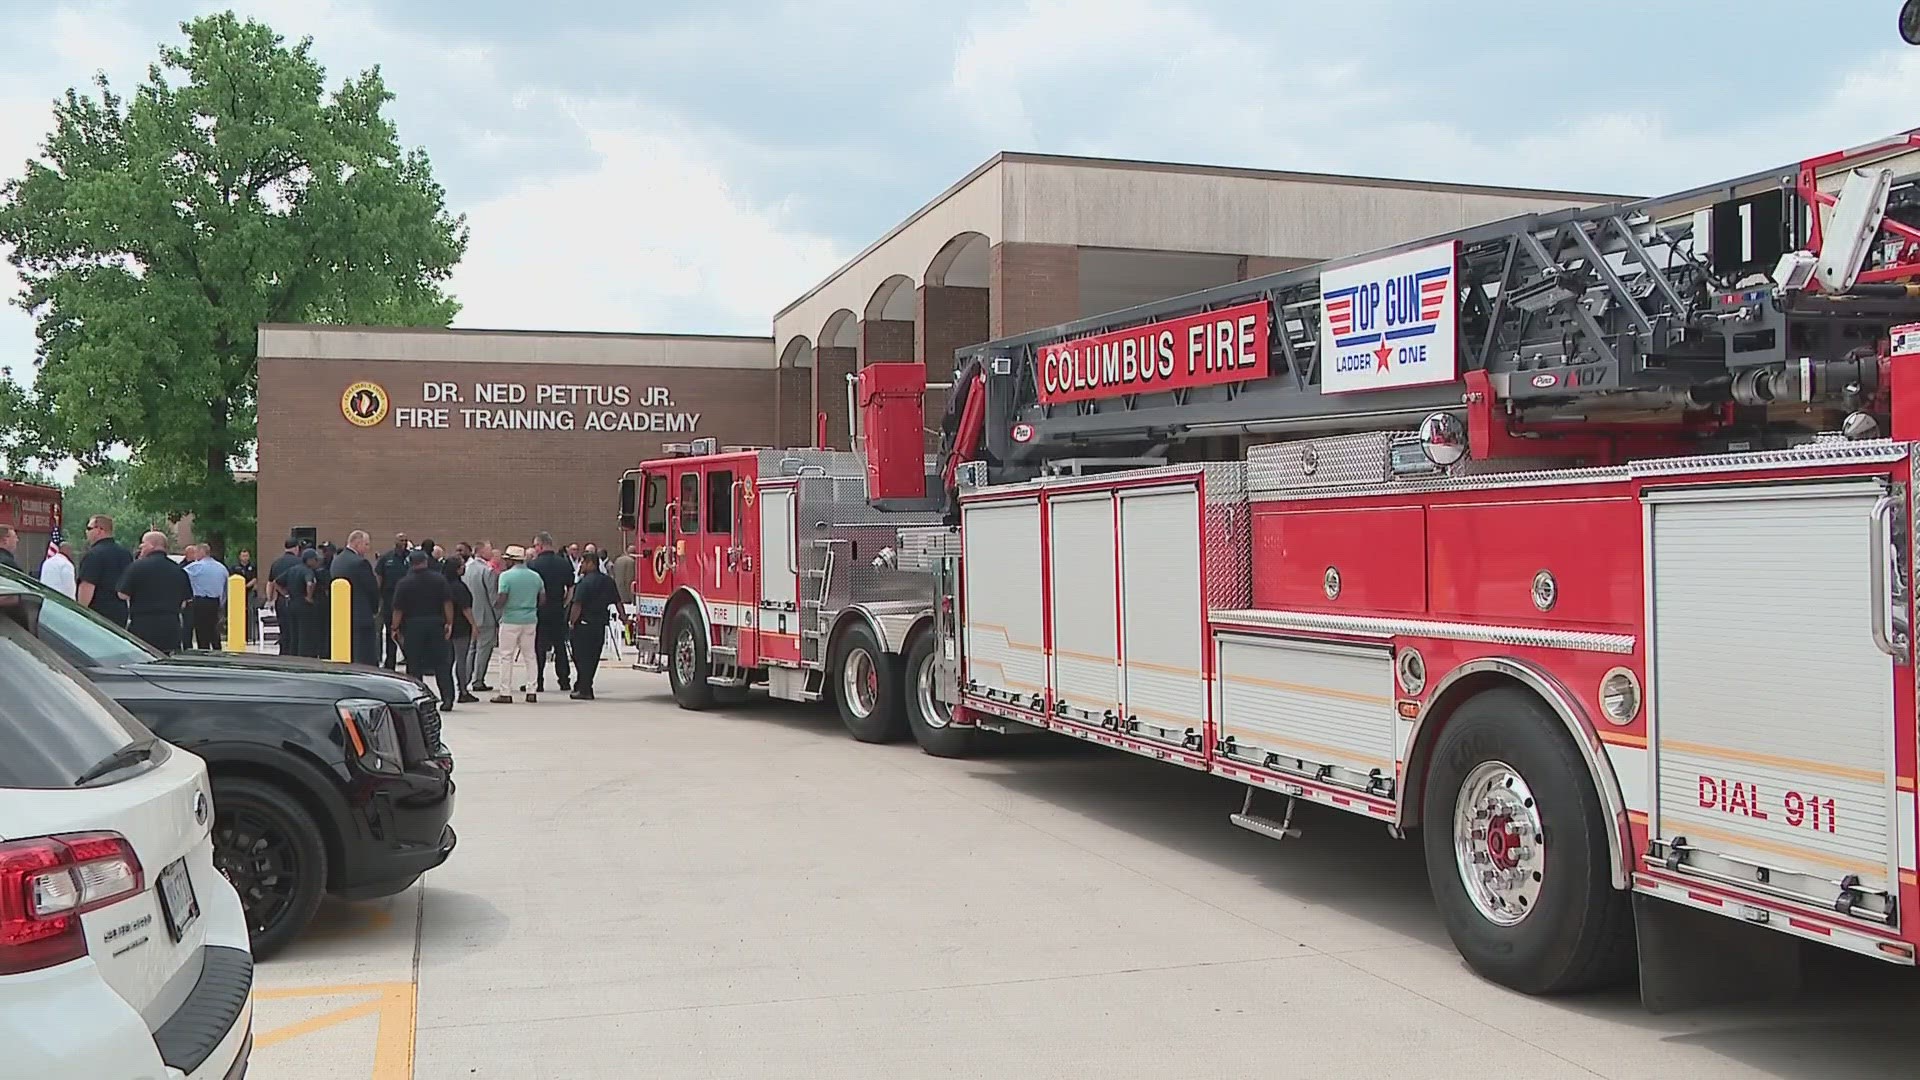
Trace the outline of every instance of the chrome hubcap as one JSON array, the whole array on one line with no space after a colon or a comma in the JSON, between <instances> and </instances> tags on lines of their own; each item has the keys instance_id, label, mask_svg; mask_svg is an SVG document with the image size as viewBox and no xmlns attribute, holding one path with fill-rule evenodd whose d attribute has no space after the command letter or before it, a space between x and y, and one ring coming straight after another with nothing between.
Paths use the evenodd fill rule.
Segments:
<instances>
[{"instance_id":1,"label":"chrome hubcap","mask_svg":"<svg viewBox=\"0 0 1920 1080\"><path fill-rule=\"evenodd\" d=\"M859 717L872 715L878 700L877 669L872 657L865 649L855 649L848 654L843 666L843 695L850 712Z\"/></svg>"},{"instance_id":2,"label":"chrome hubcap","mask_svg":"<svg viewBox=\"0 0 1920 1080\"><path fill-rule=\"evenodd\" d=\"M923 659L915 676L916 696L920 714L925 724L930 728L939 729L949 725L950 717L944 704L938 701L935 695L936 660L933 652L929 651Z\"/></svg>"},{"instance_id":3,"label":"chrome hubcap","mask_svg":"<svg viewBox=\"0 0 1920 1080\"><path fill-rule=\"evenodd\" d=\"M1472 769L1459 791L1453 821L1453 837L1457 868L1468 896L1485 919L1503 927L1517 925L1534 910L1543 884L1546 850L1544 827L1534 795L1518 771L1503 762L1489 760Z\"/></svg>"},{"instance_id":4,"label":"chrome hubcap","mask_svg":"<svg viewBox=\"0 0 1920 1080\"><path fill-rule=\"evenodd\" d=\"M694 639L691 630L683 630L676 639L674 656L675 674L682 684L692 683L694 675L696 651Z\"/></svg>"}]
</instances>

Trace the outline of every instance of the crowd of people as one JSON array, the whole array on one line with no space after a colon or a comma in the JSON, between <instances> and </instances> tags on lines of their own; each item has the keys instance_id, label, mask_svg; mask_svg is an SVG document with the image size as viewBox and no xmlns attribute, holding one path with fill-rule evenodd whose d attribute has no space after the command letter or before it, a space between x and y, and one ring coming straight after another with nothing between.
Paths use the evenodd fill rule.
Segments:
<instances>
[{"instance_id":1,"label":"crowd of people","mask_svg":"<svg viewBox=\"0 0 1920 1080\"><path fill-rule=\"evenodd\" d=\"M282 654L324 656L331 645L329 586L334 581L350 582L351 660L406 672L437 688L443 710L480 702L484 693L495 703L534 702L545 689L549 661L557 689L578 700L593 700L595 676L609 627L626 625L634 565L629 554L604 567L602 551L592 543L558 548L548 532L535 535L530 546L459 542L450 554L430 538L415 546L406 534L397 535L391 548L376 555L368 532L355 530L342 548L304 546L294 537L267 571L256 591L273 607ZM501 667L498 685L489 682L498 659Z\"/></svg>"},{"instance_id":2,"label":"crowd of people","mask_svg":"<svg viewBox=\"0 0 1920 1080\"><path fill-rule=\"evenodd\" d=\"M144 533L134 553L114 539L114 523L109 516L97 515L87 521L88 548L77 561L72 546L54 535L37 572L42 583L123 627L162 652L173 652L184 648L219 649L228 570L204 545L187 544L177 558L171 553L168 535L157 530ZM13 549L18 538L10 528L0 527L0 564L20 568Z\"/></svg>"},{"instance_id":3,"label":"crowd of people","mask_svg":"<svg viewBox=\"0 0 1920 1080\"><path fill-rule=\"evenodd\" d=\"M165 533L150 530L132 552L116 541L112 518L98 514L86 522L87 549L76 562L71 546L54 540L39 570L42 581L164 652L221 648L229 577L240 576L255 600L247 605L249 643L262 640L261 610L273 611L281 655L323 657L331 655L332 583L349 582L351 661L406 672L437 689L443 711L478 702L488 693L493 703L534 702L546 689L549 663L557 689L578 700L593 700L595 676L609 629L627 625L636 565L630 552L609 560L593 542L557 547L550 533L541 532L527 545L459 542L450 553L429 538L414 546L403 532L385 552L376 553L366 530L353 530L343 547L288 538L283 552L263 573L245 548L229 568L204 545L188 544L176 559ZM0 525L0 565L14 566L17 534Z\"/></svg>"}]
</instances>

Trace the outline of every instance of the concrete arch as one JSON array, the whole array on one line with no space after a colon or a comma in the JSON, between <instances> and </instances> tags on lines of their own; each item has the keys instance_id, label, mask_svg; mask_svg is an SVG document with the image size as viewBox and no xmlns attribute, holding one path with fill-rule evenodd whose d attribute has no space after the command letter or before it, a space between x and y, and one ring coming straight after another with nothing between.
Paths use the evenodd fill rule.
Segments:
<instances>
[{"instance_id":1,"label":"concrete arch","mask_svg":"<svg viewBox=\"0 0 1920 1080\"><path fill-rule=\"evenodd\" d=\"M868 300L864 310L864 318L868 320L897 321L913 321L915 317L915 300L916 286L912 279L903 274L893 274L882 281Z\"/></svg>"},{"instance_id":2,"label":"concrete arch","mask_svg":"<svg viewBox=\"0 0 1920 1080\"><path fill-rule=\"evenodd\" d=\"M925 283L930 286L989 288L991 268L991 240L980 232L968 231L956 235L947 241L929 263L925 275Z\"/></svg>"},{"instance_id":3,"label":"concrete arch","mask_svg":"<svg viewBox=\"0 0 1920 1080\"><path fill-rule=\"evenodd\" d=\"M818 338L819 348L856 348L858 343L858 317L851 309L841 308L830 314L823 325Z\"/></svg>"},{"instance_id":4,"label":"concrete arch","mask_svg":"<svg viewBox=\"0 0 1920 1080\"><path fill-rule=\"evenodd\" d=\"M809 368L814 365L814 343L804 335L797 335L788 341L781 351L779 359L779 367L783 369L802 368Z\"/></svg>"}]
</instances>

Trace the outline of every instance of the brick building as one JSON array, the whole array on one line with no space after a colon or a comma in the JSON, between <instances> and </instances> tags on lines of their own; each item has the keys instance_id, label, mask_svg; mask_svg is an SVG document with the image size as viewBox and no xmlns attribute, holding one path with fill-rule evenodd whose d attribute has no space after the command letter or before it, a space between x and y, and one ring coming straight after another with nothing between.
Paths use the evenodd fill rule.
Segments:
<instances>
[{"instance_id":1,"label":"brick building","mask_svg":"<svg viewBox=\"0 0 1920 1080\"><path fill-rule=\"evenodd\" d=\"M1503 217L1619 199L1598 194L1002 152L992 157L771 317L771 338L273 326L260 331L259 432L259 546L270 555L292 527L312 527L321 539L343 540L350 527L366 527L383 547L398 528L416 538L522 540L539 527L569 539L615 542L616 484L621 472L668 442L710 435L723 444L806 445L823 413L828 444L843 448L858 440L848 417L846 377L868 362L915 361L927 364L929 383L947 382L956 348ZM930 417L945 405L943 391L929 392Z\"/></svg>"},{"instance_id":2,"label":"brick building","mask_svg":"<svg viewBox=\"0 0 1920 1080\"><path fill-rule=\"evenodd\" d=\"M927 364L929 383L947 381L955 348L1518 214L1612 201L1622 196L1588 193L1004 152L985 162L772 317L783 385L829 415L833 444L847 446L845 375L871 361L917 360ZM929 409L944 407L944 396L930 392Z\"/></svg>"},{"instance_id":3,"label":"brick building","mask_svg":"<svg viewBox=\"0 0 1920 1080\"><path fill-rule=\"evenodd\" d=\"M367 528L378 547L389 546L396 530L451 546L459 540L525 543L537 529L551 530L559 540L617 544L617 487L622 472L671 443L712 435L723 444L771 445L779 411L771 340L763 337L509 332L266 325L259 330L258 508L261 551L275 553L293 528L313 528L318 539L342 543L353 528Z\"/></svg>"}]
</instances>

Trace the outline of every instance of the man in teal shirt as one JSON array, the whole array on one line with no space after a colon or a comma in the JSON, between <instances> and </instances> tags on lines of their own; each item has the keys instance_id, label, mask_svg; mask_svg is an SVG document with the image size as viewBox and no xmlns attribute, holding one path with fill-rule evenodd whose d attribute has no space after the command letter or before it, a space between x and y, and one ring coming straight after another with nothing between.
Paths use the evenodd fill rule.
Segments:
<instances>
[{"instance_id":1,"label":"man in teal shirt","mask_svg":"<svg viewBox=\"0 0 1920 1080\"><path fill-rule=\"evenodd\" d=\"M509 545L502 554L507 567L499 577L496 605L500 613L498 652L505 660L505 674L499 685L499 693L490 700L500 704L512 703L515 685L523 691L527 702L537 701L532 678L535 659L535 630L539 603L544 584L540 576L525 566L525 549L519 545ZM525 680L516 684L513 678L517 670L523 674Z\"/></svg>"}]
</instances>

